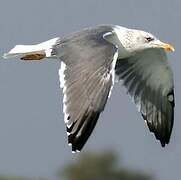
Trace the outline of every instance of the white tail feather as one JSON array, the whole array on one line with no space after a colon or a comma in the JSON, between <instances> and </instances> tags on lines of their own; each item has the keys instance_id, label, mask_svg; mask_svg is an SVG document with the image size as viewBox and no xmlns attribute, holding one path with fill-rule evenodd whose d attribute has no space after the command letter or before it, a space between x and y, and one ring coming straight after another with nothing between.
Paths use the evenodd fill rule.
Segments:
<instances>
[{"instance_id":1,"label":"white tail feather","mask_svg":"<svg viewBox=\"0 0 181 180\"><path fill-rule=\"evenodd\" d=\"M46 57L51 57L52 47L52 46L56 44L59 38L53 38L55 39L51 39L47 41L43 42L39 44L33 45L17 45L7 53L6 52L3 56L3 58L6 58L4 59L18 57L20 58L26 55L29 55L35 53L42 53L46 54Z\"/></svg>"}]
</instances>

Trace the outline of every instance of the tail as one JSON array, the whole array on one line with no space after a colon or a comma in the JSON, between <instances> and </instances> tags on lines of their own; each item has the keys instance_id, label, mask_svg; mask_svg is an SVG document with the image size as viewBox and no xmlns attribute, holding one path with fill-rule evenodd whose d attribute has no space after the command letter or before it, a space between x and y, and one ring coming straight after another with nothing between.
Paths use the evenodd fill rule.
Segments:
<instances>
[{"instance_id":1,"label":"tail","mask_svg":"<svg viewBox=\"0 0 181 180\"><path fill-rule=\"evenodd\" d=\"M56 45L59 39L60 38L53 38L55 39L51 39L45 42L39 43L41 44L31 45L17 45L7 53L6 52L3 56L3 58L7 59L10 58L19 58L23 60L38 60L42 59L46 57L52 57L52 49L54 45Z\"/></svg>"}]
</instances>

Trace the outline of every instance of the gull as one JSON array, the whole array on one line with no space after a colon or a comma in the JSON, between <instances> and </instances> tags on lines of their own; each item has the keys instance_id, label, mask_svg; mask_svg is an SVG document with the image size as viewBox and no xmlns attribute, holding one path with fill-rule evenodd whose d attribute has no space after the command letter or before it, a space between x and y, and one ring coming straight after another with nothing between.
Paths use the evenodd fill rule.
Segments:
<instances>
[{"instance_id":1,"label":"gull","mask_svg":"<svg viewBox=\"0 0 181 180\"><path fill-rule=\"evenodd\" d=\"M60 61L61 67L59 71L60 82L60 86L63 90L64 97L63 102L64 121L65 121L68 138L68 143L72 148L72 152L81 151L92 132L96 124L100 114L104 109L108 98L110 97L112 88L115 82L121 81L131 96L143 118L147 124L150 131L154 133L156 138L160 141L162 147L169 143L174 120L174 91L173 74L168 61L165 51L174 51L173 46L167 43L164 43L150 33L140 30L127 28L115 25L99 25L94 27L90 27L63 37L58 37L39 44L31 45L17 45L12 49L8 53L4 54L4 58L19 58L26 61L33 60L42 60L46 58L57 59Z\"/></svg>"}]
</instances>

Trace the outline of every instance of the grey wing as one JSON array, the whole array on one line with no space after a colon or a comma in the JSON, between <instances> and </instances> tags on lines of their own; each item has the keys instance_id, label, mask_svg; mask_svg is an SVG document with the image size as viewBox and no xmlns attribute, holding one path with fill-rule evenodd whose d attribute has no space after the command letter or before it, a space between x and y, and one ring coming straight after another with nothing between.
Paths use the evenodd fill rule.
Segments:
<instances>
[{"instance_id":1,"label":"grey wing","mask_svg":"<svg viewBox=\"0 0 181 180\"><path fill-rule=\"evenodd\" d=\"M163 49L149 49L130 58L126 59L118 60L116 66L116 70L115 70L118 80L123 80L123 84L127 89L129 93L133 98L137 106L143 117L146 121L150 131L154 133L157 139L159 139L163 147L169 143L170 138L172 130L174 119L174 92L173 77L172 72L169 66L166 54Z\"/></svg>"},{"instance_id":2,"label":"grey wing","mask_svg":"<svg viewBox=\"0 0 181 180\"><path fill-rule=\"evenodd\" d=\"M63 56L59 57L62 61L61 64L61 68L59 72L60 76L61 87L63 87L64 99L64 119L67 126L68 142L72 147L72 151L80 151L86 142L93 130L95 126L101 112L103 111L113 83L113 71L115 67L115 62L117 59L118 54L117 52L117 48L103 39L100 41L96 38L86 44L83 40L80 42L74 42L67 44L63 46ZM58 52L62 49L59 47Z\"/></svg>"}]
</instances>

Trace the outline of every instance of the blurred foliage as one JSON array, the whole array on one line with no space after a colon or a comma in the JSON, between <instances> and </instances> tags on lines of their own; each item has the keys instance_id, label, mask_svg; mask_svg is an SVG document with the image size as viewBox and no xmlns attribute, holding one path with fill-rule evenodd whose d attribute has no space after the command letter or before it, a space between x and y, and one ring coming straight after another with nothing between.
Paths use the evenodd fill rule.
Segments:
<instances>
[{"instance_id":1,"label":"blurred foliage","mask_svg":"<svg viewBox=\"0 0 181 180\"><path fill-rule=\"evenodd\" d=\"M136 171L126 168L123 167L118 160L119 160L117 155L113 152L100 152L102 153L98 153L92 154L94 153L89 153L81 154L80 158L74 163L66 166L63 171L59 170L58 173L59 178L62 180L62 176L63 174L64 179L69 180L153 180L152 176L148 175L145 173L140 171Z\"/></svg>"},{"instance_id":2,"label":"blurred foliage","mask_svg":"<svg viewBox=\"0 0 181 180\"><path fill-rule=\"evenodd\" d=\"M146 172L137 171L127 168L124 167L120 162L117 154L111 151L104 151L106 152L94 153L81 153L79 154L79 158L73 163L66 166L63 170L64 171L60 170L58 172L58 178L61 180L153 180L152 176L145 173ZM5 176L0 176L0 180L46 180L43 178L36 178Z\"/></svg>"}]
</instances>

